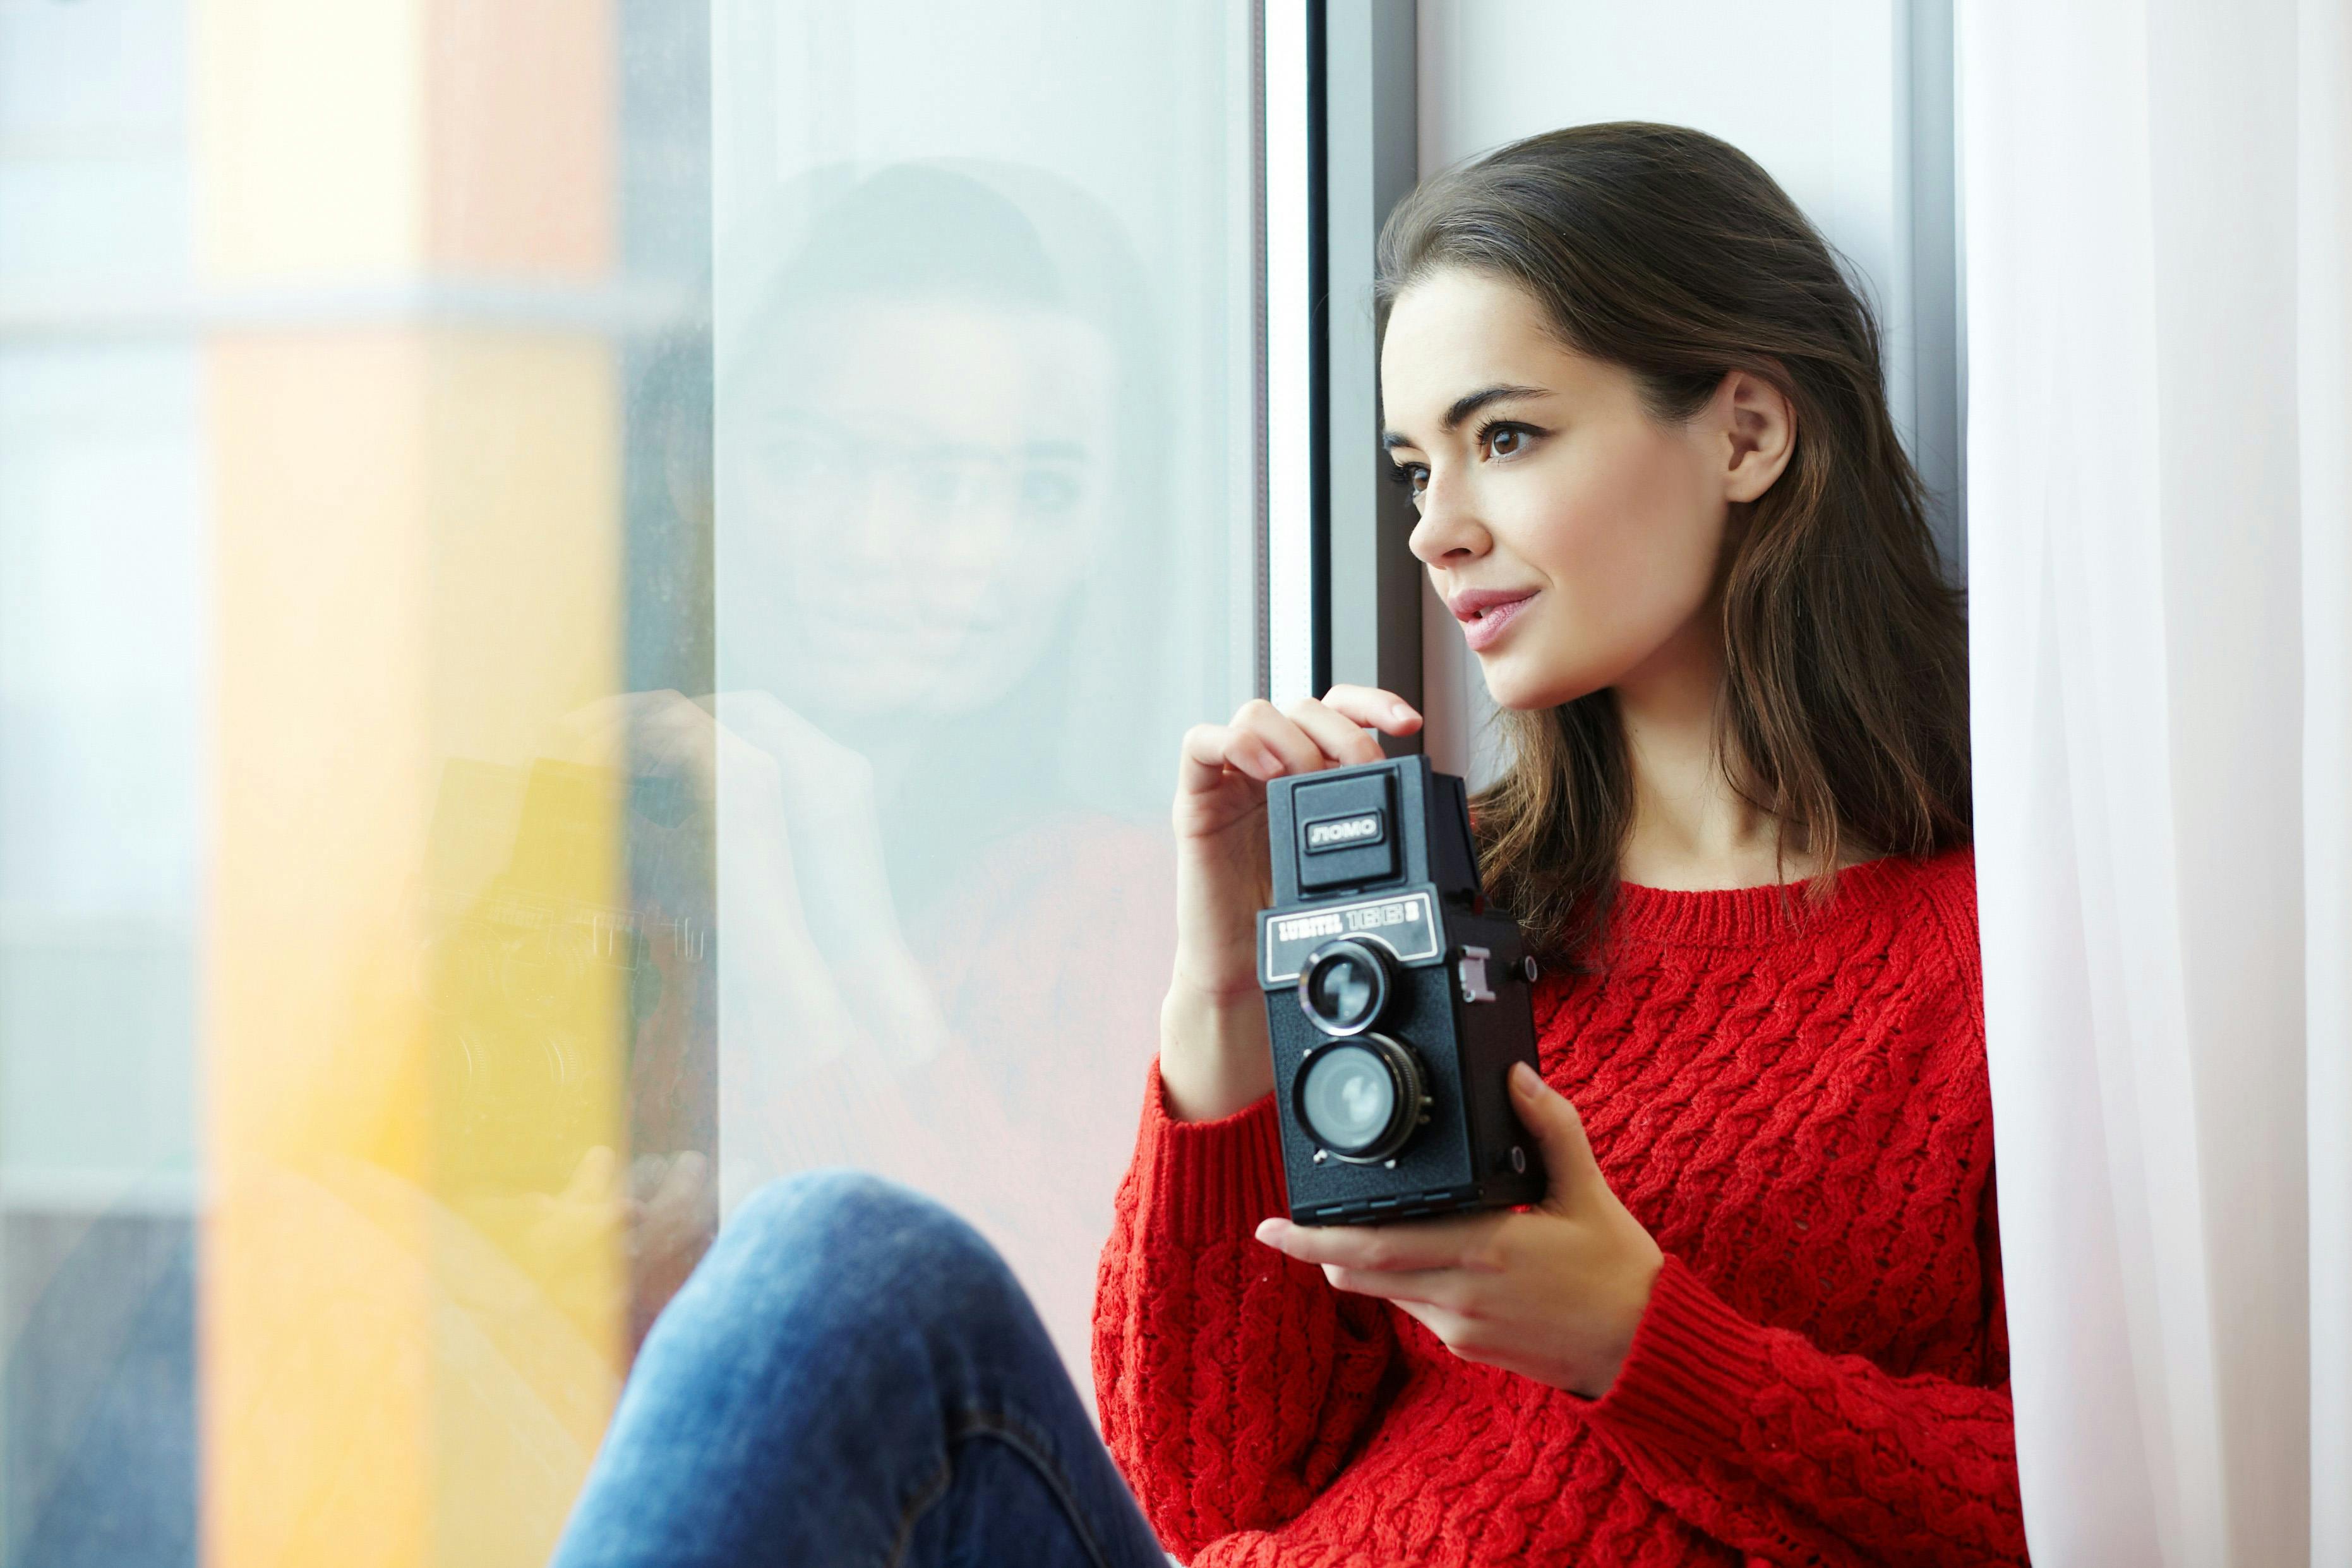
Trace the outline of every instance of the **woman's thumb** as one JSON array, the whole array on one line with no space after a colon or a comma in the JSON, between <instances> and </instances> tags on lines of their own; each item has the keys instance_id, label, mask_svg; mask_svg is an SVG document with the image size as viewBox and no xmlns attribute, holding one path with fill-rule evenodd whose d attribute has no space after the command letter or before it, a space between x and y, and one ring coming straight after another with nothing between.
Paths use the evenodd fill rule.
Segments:
<instances>
[{"instance_id":1,"label":"woman's thumb","mask_svg":"<svg viewBox=\"0 0 2352 1568\"><path fill-rule=\"evenodd\" d=\"M1508 1077L1517 1113L1542 1155L1549 1185L1543 1207L1563 1212L1577 1200L1583 1186L1597 1168L1575 1105L1547 1083L1534 1069L1522 1062L1515 1064Z\"/></svg>"}]
</instances>

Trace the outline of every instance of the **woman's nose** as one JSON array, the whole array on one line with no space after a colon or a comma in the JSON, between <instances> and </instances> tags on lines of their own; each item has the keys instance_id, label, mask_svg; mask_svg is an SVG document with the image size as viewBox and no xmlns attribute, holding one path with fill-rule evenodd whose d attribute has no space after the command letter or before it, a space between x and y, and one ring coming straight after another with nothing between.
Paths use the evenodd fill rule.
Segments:
<instances>
[{"instance_id":1,"label":"woman's nose","mask_svg":"<svg viewBox=\"0 0 2352 1568\"><path fill-rule=\"evenodd\" d=\"M1409 547L1416 557L1428 565L1474 559L1490 547L1487 533L1453 486L1442 486L1433 481L1424 486L1421 499L1421 517L1408 538Z\"/></svg>"}]
</instances>

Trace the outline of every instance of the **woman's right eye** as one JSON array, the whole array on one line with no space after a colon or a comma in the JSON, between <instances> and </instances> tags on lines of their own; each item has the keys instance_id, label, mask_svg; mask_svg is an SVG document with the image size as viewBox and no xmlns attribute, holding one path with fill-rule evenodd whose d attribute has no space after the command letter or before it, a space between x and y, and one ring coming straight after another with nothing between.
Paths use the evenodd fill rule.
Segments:
<instances>
[{"instance_id":1,"label":"woman's right eye","mask_svg":"<svg viewBox=\"0 0 2352 1568\"><path fill-rule=\"evenodd\" d=\"M1409 498L1418 507L1427 482L1426 467L1416 464L1392 464L1390 480L1406 489Z\"/></svg>"}]
</instances>

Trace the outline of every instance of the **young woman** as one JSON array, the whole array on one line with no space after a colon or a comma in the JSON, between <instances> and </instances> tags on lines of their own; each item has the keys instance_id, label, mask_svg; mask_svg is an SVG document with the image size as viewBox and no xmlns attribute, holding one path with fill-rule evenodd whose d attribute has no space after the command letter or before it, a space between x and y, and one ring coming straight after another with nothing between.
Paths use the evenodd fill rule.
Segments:
<instances>
[{"instance_id":1,"label":"young woman","mask_svg":"<svg viewBox=\"0 0 2352 1568\"><path fill-rule=\"evenodd\" d=\"M561 1562L1155 1563L1160 1544L1192 1563L2021 1563L1969 854L1964 630L1885 405L1876 328L1826 246L1766 173L1721 141L1669 126L1609 123L1533 137L1424 183L1388 222L1378 301L1387 450L1419 513L1408 543L1456 616L1511 729L1508 768L1475 807L1487 893L1551 958L1535 998L1542 1071L1512 1084L1551 1175L1540 1206L1387 1227L1303 1228L1287 1224L1252 929L1265 897L1265 781L1381 755L1376 734L1411 735L1421 717L1391 693L1344 686L1281 712L1261 702L1185 736L1177 802L1180 937L1139 1137L1098 1277L1094 1360L1108 1458L1011 1280L958 1221L906 1193L841 1173L791 1179L746 1207L649 1341Z\"/></svg>"}]
</instances>

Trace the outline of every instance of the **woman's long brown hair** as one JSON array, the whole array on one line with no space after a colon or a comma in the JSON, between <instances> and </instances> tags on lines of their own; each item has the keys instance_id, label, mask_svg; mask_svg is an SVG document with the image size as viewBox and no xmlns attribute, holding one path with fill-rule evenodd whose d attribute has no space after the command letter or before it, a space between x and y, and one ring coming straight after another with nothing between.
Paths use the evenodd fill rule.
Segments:
<instances>
[{"instance_id":1,"label":"woman's long brown hair","mask_svg":"<svg viewBox=\"0 0 2352 1568\"><path fill-rule=\"evenodd\" d=\"M1515 142L1423 182L1390 216L1381 236L1374 311L1382 335L1397 295L1436 269L1468 267L1526 287L1570 349L1628 369L1658 422L1685 422L1707 404L1727 371L1738 367L1775 385L1794 407L1795 448L1781 476L1759 500L1733 510L1720 596L1727 677L1719 709L1718 748L1734 789L1778 821L1779 851L1817 856L1811 902L1827 901L1841 861L1853 852L1924 857L1970 838L1966 632L1962 597L1940 574L1918 475L1895 434L1882 383L1880 328L1823 239L1772 178L1738 149L1696 130L1640 121L1570 127ZM1505 712L1510 757L1503 775L1474 801L1486 893L1553 958L1585 963L1606 921L1634 810L1633 779L1612 689L1546 710Z\"/></svg>"}]
</instances>

